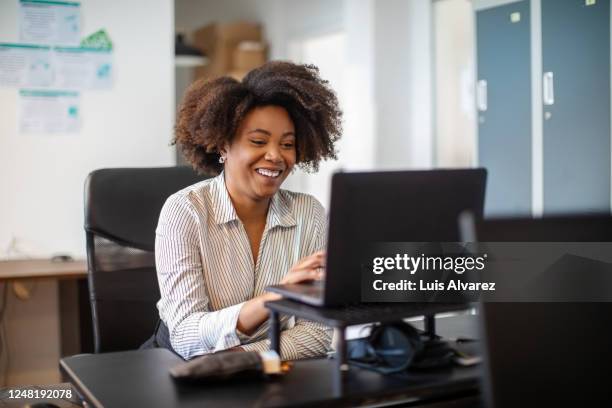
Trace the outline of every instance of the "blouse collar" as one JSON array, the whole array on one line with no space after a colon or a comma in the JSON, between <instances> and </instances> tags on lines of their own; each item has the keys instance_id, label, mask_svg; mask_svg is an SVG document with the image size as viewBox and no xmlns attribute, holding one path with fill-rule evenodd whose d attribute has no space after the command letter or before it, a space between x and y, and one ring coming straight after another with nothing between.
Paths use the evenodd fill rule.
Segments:
<instances>
[{"instance_id":1,"label":"blouse collar","mask_svg":"<svg viewBox=\"0 0 612 408\"><path fill-rule=\"evenodd\" d=\"M223 171L213 179L211 192L212 210L214 219L217 224L223 224L239 219L227 190ZM277 226L289 227L297 225L292 209L293 207L293 196L284 190L279 190L272 198L268 212L267 221L268 228L273 228Z\"/></svg>"}]
</instances>

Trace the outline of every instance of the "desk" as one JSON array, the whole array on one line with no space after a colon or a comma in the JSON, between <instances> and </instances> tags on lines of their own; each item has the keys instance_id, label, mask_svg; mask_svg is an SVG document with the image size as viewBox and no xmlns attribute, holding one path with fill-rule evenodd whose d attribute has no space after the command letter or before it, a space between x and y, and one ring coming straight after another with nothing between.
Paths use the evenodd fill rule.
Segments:
<instances>
[{"instance_id":1,"label":"desk","mask_svg":"<svg viewBox=\"0 0 612 408\"><path fill-rule=\"evenodd\" d=\"M175 383L168 373L169 368L181 362L180 358L163 348L92 355L81 355L65 358L60 361L61 372L79 391L88 403L95 407L141 406L170 408L182 407L287 406L345 406L405 403L409 406L452 407L472 407L480 405L478 386L481 371L480 367L458 368L409 374L401 376L385 376L353 366L345 375L344 396L336 396L333 388L333 378L337 363L332 359L297 361L290 373L281 378L260 381L254 380L210 383L203 385ZM473 320L474 316L459 316L458 319ZM445 323L439 322L441 331Z\"/></svg>"},{"instance_id":2,"label":"desk","mask_svg":"<svg viewBox=\"0 0 612 408\"><path fill-rule=\"evenodd\" d=\"M60 353L59 357L84 352L93 351L92 325L87 284L87 263L83 260L79 260L67 262L53 262L48 259L27 259L23 260L14 260L0 261L0 281L8 285L10 290L14 286L28 282L57 281L57 295L50 294L57 297L59 330L60 339L52 341L48 346L40 342L45 342L44 336L40 337L39 343L43 354L48 356L50 352L56 353L53 344L59 340ZM31 337L38 336L39 332L31 332L37 327L29 325L15 333L17 339L27 336ZM28 361L22 361L27 370L32 370L32 365L37 363L30 358ZM15 372L21 372L19 364L13 358ZM45 364L46 369L57 369L54 363L50 368ZM22 314L21 318L28 317Z\"/></svg>"},{"instance_id":3,"label":"desk","mask_svg":"<svg viewBox=\"0 0 612 408\"><path fill-rule=\"evenodd\" d=\"M87 265L86 261L82 260L67 262L53 262L47 259L34 259L30 260L18 260L0 261L0 281L7 280L30 279L77 279L87 277Z\"/></svg>"}]
</instances>

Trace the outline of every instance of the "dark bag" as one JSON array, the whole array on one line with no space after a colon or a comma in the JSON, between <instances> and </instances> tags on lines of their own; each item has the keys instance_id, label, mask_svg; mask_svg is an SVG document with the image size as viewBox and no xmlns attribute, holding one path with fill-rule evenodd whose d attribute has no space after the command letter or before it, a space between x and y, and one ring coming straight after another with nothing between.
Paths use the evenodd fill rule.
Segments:
<instances>
[{"instance_id":1,"label":"dark bag","mask_svg":"<svg viewBox=\"0 0 612 408\"><path fill-rule=\"evenodd\" d=\"M376 371L382 374L391 374L405 371L409 368L421 369L447 367L451 364L456 353L444 342L438 339L423 339L420 333L411 325L402 321L375 325L372 329L370 335L365 338L347 341L348 360L353 365Z\"/></svg>"}]
</instances>

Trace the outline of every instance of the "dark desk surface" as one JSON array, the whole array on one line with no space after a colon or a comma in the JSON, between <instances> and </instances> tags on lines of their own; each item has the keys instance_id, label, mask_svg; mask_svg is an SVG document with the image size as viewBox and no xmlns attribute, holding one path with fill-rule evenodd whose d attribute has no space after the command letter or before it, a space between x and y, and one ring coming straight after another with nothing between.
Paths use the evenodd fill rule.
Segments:
<instances>
[{"instance_id":1,"label":"dark desk surface","mask_svg":"<svg viewBox=\"0 0 612 408\"><path fill-rule=\"evenodd\" d=\"M415 374L400 378L381 375L354 367L347 373L345 397L337 398L332 387L332 377L335 364L332 360L326 359L296 362L291 372L282 378L270 380L248 380L202 385L175 384L168 373L168 369L180 362L179 358L163 348L146 350L111 353L98 355L82 355L62 359L60 365L63 372L89 403L96 407L210 407L311 405L335 405L342 404L353 405L366 402L402 400L419 401L449 399L477 395L478 368L458 369L427 374Z\"/></svg>"},{"instance_id":2,"label":"dark desk surface","mask_svg":"<svg viewBox=\"0 0 612 408\"><path fill-rule=\"evenodd\" d=\"M296 362L291 372L281 378L266 380L246 380L200 385L174 383L167 370L182 360L164 348L93 355L79 355L62 359L59 365L67 380L71 381L88 402L94 406L121 407L209 407L315 405L320 406L351 406L384 402L411 402L410 406L436 403L436 407L449 403L454 407L478 405L478 381L480 374L480 367L462 368L416 373L400 376L383 376L376 373L354 367L345 376L345 389L342 397L336 396L332 383L336 363L330 359L309 360ZM473 320L473 316L462 316L459 321ZM457 319L449 319L456 325Z\"/></svg>"}]
</instances>

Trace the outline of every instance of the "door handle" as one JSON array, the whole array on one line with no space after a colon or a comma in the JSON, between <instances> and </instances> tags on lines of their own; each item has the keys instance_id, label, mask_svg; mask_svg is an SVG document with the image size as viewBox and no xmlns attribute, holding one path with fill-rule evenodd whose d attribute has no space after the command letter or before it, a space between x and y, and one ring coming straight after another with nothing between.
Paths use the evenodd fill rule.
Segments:
<instances>
[{"instance_id":1,"label":"door handle","mask_svg":"<svg viewBox=\"0 0 612 408\"><path fill-rule=\"evenodd\" d=\"M482 112L486 112L488 107L487 94L487 80L478 80L477 83L476 100L477 98L477 107L478 111Z\"/></svg>"},{"instance_id":2,"label":"door handle","mask_svg":"<svg viewBox=\"0 0 612 408\"><path fill-rule=\"evenodd\" d=\"M545 72L543 75L543 101L544 105L548 105L549 106L554 104L554 79L553 72Z\"/></svg>"}]
</instances>

